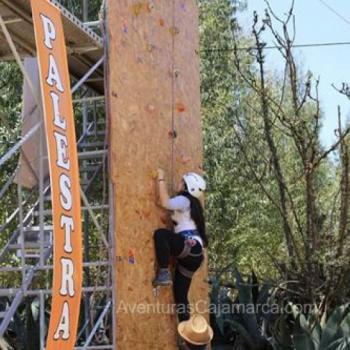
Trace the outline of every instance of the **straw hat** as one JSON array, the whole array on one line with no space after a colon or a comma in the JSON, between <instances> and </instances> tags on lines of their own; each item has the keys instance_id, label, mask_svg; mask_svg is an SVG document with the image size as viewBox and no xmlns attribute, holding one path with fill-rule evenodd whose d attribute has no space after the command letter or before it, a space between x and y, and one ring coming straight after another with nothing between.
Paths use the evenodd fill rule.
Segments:
<instances>
[{"instance_id":1,"label":"straw hat","mask_svg":"<svg viewBox=\"0 0 350 350\"><path fill-rule=\"evenodd\" d=\"M178 331L181 337L191 344L196 345L204 345L209 344L213 337L213 330L208 324L206 320L203 316L197 314L193 316L187 321L181 322L178 326Z\"/></svg>"}]
</instances>

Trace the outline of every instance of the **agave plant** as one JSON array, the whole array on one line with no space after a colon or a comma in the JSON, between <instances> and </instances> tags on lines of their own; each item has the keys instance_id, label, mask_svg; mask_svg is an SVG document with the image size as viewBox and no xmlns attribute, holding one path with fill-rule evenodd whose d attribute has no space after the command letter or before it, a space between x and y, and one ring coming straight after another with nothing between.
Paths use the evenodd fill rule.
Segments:
<instances>
[{"instance_id":1,"label":"agave plant","mask_svg":"<svg viewBox=\"0 0 350 350\"><path fill-rule=\"evenodd\" d=\"M316 308L306 316L297 309L296 305L289 305L293 315L294 320L291 332L288 332L289 322L283 314L275 326L276 331L270 342L275 350L284 350L288 349L303 350L350 350L350 312L349 303L335 309L325 323L323 318L320 322L319 320L317 308ZM284 329L286 331L280 331Z\"/></svg>"},{"instance_id":2,"label":"agave plant","mask_svg":"<svg viewBox=\"0 0 350 350\"><path fill-rule=\"evenodd\" d=\"M234 300L229 297L227 288L220 288L217 282L213 284L212 293L212 301L217 307L215 308L220 310L220 306L225 305L225 309L231 312L219 312L215 315L212 323L215 329L219 330L221 336L228 343L232 344L231 349L254 350L263 350L271 348L269 343L262 333L263 324L266 320L262 310L261 305L267 305L269 294L271 288L270 283L265 283L260 289L257 278L253 271L247 281L244 281L240 273L237 270L234 288L237 290L237 296Z\"/></svg>"},{"instance_id":3,"label":"agave plant","mask_svg":"<svg viewBox=\"0 0 350 350\"><path fill-rule=\"evenodd\" d=\"M5 349L28 350L40 349L40 331L39 308L39 302L38 298L27 297L25 298L15 314L6 331L4 341L8 342L8 346L6 349L5 345L0 345L0 349L4 348ZM47 313L45 317L48 317Z\"/></svg>"}]
</instances>

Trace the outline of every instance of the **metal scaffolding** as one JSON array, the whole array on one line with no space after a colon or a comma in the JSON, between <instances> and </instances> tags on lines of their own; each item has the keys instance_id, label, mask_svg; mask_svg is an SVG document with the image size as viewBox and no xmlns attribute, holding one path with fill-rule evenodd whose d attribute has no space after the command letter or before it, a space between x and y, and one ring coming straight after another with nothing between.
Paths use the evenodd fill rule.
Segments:
<instances>
[{"instance_id":1,"label":"metal scaffolding","mask_svg":"<svg viewBox=\"0 0 350 350\"><path fill-rule=\"evenodd\" d=\"M77 39L81 31L82 39L81 46L84 46L84 38L88 38L88 46L95 55L86 56L68 48L69 65L73 72L73 88L79 164L83 218L84 264L84 281L81 311L81 320L75 349L115 349L114 323L113 262L114 251L112 229L110 224L113 211L109 194L110 188L108 176L108 119L106 113L104 90L105 83L103 74L107 56L101 46L105 39L91 34L88 25L94 26L98 25L103 33L103 20L89 22L85 24L61 7L68 26L75 26ZM0 168L20 153L23 146L39 131L39 167L38 184L31 190L24 188L19 180L15 183L17 169L0 190L0 204L10 190L16 187L17 207L0 225L0 275L4 280L13 281L12 285L0 289L0 337L4 336L13 322L20 307L26 298L37 301L40 327L40 349L44 349L47 330L47 316L50 309L50 302L52 271L52 246L53 242L50 182L44 173L44 163L46 159L43 122L39 122L35 126L4 154L0 155ZM25 13L26 5L16 8L17 1L0 0L0 34L5 37L10 49L0 60L14 59L21 68L25 78L32 87L29 77L25 73L21 60L29 52L22 47L32 48L32 42L26 44L25 37L21 39L16 31L16 24L25 21L28 25L31 14ZM88 22L88 1L84 0L82 4L83 21ZM37 91L32 91L33 96L39 101ZM8 11L14 12L15 16L9 18ZM96 56L96 52L100 52L100 57ZM78 62L84 62L85 68ZM6 19L1 11L6 12Z\"/></svg>"}]
</instances>

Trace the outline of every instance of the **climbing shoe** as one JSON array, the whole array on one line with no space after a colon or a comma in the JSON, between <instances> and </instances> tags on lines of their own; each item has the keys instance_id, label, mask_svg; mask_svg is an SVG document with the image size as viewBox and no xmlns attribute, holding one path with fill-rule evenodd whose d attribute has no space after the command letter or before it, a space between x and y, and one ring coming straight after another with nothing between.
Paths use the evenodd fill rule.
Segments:
<instances>
[{"instance_id":1,"label":"climbing shoe","mask_svg":"<svg viewBox=\"0 0 350 350\"><path fill-rule=\"evenodd\" d=\"M171 285L172 283L172 278L169 269L165 268L160 268L158 274L154 280L153 281L153 285L156 286L162 286Z\"/></svg>"}]
</instances>

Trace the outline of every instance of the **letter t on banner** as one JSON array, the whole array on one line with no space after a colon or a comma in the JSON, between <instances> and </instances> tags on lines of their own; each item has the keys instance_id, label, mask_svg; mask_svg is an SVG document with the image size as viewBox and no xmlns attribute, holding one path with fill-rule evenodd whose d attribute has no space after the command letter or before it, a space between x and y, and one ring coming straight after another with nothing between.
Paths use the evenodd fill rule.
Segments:
<instances>
[{"instance_id":1,"label":"letter t on banner","mask_svg":"<svg viewBox=\"0 0 350 350\"><path fill-rule=\"evenodd\" d=\"M49 159L53 218L54 246L54 262L51 315L47 341L46 350L73 350L76 340L80 308L82 285L82 245L80 195L79 173L73 112L67 56L60 10L47 0L31 0L32 12L39 66L45 125Z\"/></svg>"}]
</instances>

